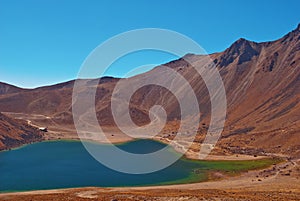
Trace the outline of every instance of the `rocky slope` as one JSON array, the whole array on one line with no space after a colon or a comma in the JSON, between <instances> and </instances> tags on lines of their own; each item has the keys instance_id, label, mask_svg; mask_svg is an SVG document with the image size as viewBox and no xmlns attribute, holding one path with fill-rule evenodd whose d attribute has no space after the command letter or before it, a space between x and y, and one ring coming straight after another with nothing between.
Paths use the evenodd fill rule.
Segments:
<instances>
[{"instance_id":1,"label":"rocky slope","mask_svg":"<svg viewBox=\"0 0 300 201\"><path fill-rule=\"evenodd\" d=\"M0 113L0 151L5 149L17 147L21 145L37 141L41 141L42 139L42 133L36 128L34 128L30 126L25 122L19 120L15 120L8 117Z\"/></svg>"},{"instance_id":2,"label":"rocky slope","mask_svg":"<svg viewBox=\"0 0 300 201\"><path fill-rule=\"evenodd\" d=\"M0 95L4 94L8 94L22 92L27 91L24 89L22 89L18 87L8 84L1 82L0 83Z\"/></svg>"}]
</instances>

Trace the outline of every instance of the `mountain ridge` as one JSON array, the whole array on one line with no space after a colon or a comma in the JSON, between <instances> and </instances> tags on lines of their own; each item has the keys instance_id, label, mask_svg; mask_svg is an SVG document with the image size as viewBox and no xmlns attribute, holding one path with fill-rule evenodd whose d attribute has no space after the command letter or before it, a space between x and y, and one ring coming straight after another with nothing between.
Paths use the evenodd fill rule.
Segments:
<instances>
[{"instance_id":1,"label":"mountain ridge","mask_svg":"<svg viewBox=\"0 0 300 201\"><path fill-rule=\"evenodd\" d=\"M227 96L228 108L228 114L222 137L218 145L223 150L236 153L241 152L243 147L256 153L261 151L278 153L300 155L299 150L300 144L296 141L300 130L299 126L299 119L300 107L299 103L300 61L300 25L295 29L281 38L273 41L258 43L241 38L235 42L223 52L215 53L209 55L219 71L224 83ZM34 120L38 125L50 126L50 130L62 124L74 131L72 113L72 88L74 80L54 85L23 91L17 91L13 93L0 93L0 111L9 112L48 115L53 120ZM154 105L165 105L168 116L168 124L163 132L168 133L176 133L176 127L180 114L178 102L167 90L157 86L147 86L138 90L132 97L130 107L132 120L138 125L144 125L150 122L148 114L149 109ZM143 76L154 75L159 75L161 68L172 68L182 75L191 85L198 99L202 119L198 129L199 134L196 140L201 142L210 122L210 101L207 89L202 79L187 61L192 61L194 65L198 65L203 56L199 55L189 54L184 57L167 63L142 74L126 79L133 83ZM95 106L100 125L111 127L116 127L111 114L110 101L112 91L120 78L103 78L97 86L96 101ZM172 79L156 76L157 82L161 79ZM273 146L279 143L281 147Z\"/></svg>"},{"instance_id":2,"label":"mountain ridge","mask_svg":"<svg viewBox=\"0 0 300 201\"><path fill-rule=\"evenodd\" d=\"M235 46L235 44L246 43L254 44L259 45L267 45L273 42L279 41L281 40L285 41L290 35L296 35L300 33L300 22L295 29L284 35L284 36L274 40L271 40L262 42L258 42L250 40L249 40L243 37L239 38L235 41L227 48L223 51L225 51L233 46ZM49 87L58 85L75 81L78 79L71 79L66 81L48 85L42 85L37 87L31 88L23 87L3 82L0 81L0 85L7 85L21 89L26 90L32 90L39 89L45 87ZM193 56L197 55L193 53L188 53L182 57L171 61L163 65L167 65L168 63L172 63L175 61L183 59L186 57ZM101 78L109 78L122 79L122 78L110 76L104 76ZM217 52L208 54L209 55L215 55L220 53L221 52ZM95 79L102 79L100 78L92 78ZM300 40L300 38L297 39Z\"/></svg>"}]
</instances>

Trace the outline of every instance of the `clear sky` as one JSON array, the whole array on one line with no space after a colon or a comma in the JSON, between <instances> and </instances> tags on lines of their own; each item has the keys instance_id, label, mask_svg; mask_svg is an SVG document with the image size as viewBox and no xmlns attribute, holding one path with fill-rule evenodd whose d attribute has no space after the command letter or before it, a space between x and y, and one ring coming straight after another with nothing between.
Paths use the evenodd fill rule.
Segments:
<instances>
[{"instance_id":1,"label":"clear sky","mask_svg":"<svg viewBox=\"0 0 300 201\"><path fill-rule=\"evenodd\" d=\"M212 1L198 0L86 0L0 0L0 81L23 87L34 87L56 83L76 78L83 61L92 50L104 41L117 34L134 29L145 28L159 28L170 29L186 35L196 41L209 53L222 51L237 39L242 37L259 42L273 40L278 38L295 28L300 21L300 0L289 1L253 0L249 1L235 0L216 0ZM145 64L160 64L175 58L171 55L148 51L144 54L138 54L130 56L126 59L120 60L106 75L122 76L133 68Z\"/></svg>"}]
</instances>

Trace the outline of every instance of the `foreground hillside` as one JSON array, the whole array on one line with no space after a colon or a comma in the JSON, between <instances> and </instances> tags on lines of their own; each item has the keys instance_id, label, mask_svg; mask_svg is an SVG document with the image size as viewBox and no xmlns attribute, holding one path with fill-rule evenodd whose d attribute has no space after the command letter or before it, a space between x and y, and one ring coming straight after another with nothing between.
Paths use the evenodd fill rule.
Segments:
<instances>
[{"instance_id":1,"label":"foreground hillside","mask_svg":"<svg viewBox=\"0 0 300 201\"><path fill-rule=\"evenodd\" d=\"M272 153L290 155L294 157L300 157L300 144L299 139L300 127L300 26L277 41L257 43L243 39L239 39L223 52L212 54L210 56L220 73L225 86L227 98L227 117L224 131L215 151L219 153L230 153L261 154ZM3 83L0 84L0 111L5 112L13 117L20 117L32 120L35 124L48 127L55 133L61 133L59 137L65 137L75 133L72 114L72 93L74 80L56 85L28 90L24 90L11 86L7 86ZM179 123L180 115L178 103L173 95L161 87L152 85L139 89L132 98L130 104L130 114L135 124L142 125L149 123L148 111L154 105L164 105L168 118L167 125L160 135L165 138L172 138L172 134L176 133ZM155 68L151 71L125 80L129 85L151 75L155 75L157 80L172 80L172 78L159 76L165 68L171 68L175 70L188 80L195 92L198 100L201 113L201 120L198 130L198 134L194 148L196 151L199 147L197 143L202 141L210 121L210 101L206 87L200 76L196 74L194 68L184 60L192 61L192 65L200 65L202 57L201 55L186 55L185 57ZM111 113L110 100L114 87L120 79L103 77L98 84L92 80L87 82L88 87L97 87L96 105L97 115L100 124L109 130L114 130L116 126ZM37 119L36 115L45 116Z\"/></svg>"},{"instance_id":2,"label":"foreground hillside","mask_svg":"<svg viewBox=\"0 0 300 201\"><path fill-rule=\"evenodd\" d=\"M12 119L0 113L0 151L8 148L12 148L17 147L21 145L37 141L41 141L42 140L42 136L41 132L37 129L28 125L27 122Z\"/></svg>"}]
</instances>

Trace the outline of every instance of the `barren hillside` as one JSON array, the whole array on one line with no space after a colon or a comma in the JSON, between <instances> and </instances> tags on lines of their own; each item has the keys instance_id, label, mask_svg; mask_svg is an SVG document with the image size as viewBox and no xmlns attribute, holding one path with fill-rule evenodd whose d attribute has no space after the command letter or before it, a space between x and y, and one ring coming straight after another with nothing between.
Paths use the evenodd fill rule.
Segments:
<instances>
[{"instance_id":1,"label":"barren hillside","mask_svg":"<svg viewBox=\"0 0 300 201\"><path fill-rule=\"evenodd\" d=\"M227 98L227 118L223 134L218 146L222 152L241 153L262 154L266 152L288 154L299 157L300 144L299 140L300 128L300 90L300 24L296 29L276 41L257 43L243 39L239 39L223 52L212 54L210 56L220 73L225 86ZM72 88L74 81L30 90L26 90L3 84L0 85L0 112L9 112L45 115L51 117L51 122L46 120L35 120L38 124L61 125L72 128L73 121L72 116ZM193 65L199 65L202 56L189 54L182 58L157 67L148 72L125 80L125 83L134 83L146 76L155 75L157 80L166 79L173 79L160 76L160 72L167 67L175 70L188 80L194 90L198 100L201 113L201 120L198 131L198 142L202 140L210 121L210 101L206 87L203 81L190 64L185 60L193 61ZM132 97L130 103L130 115L136 124L141 125L149 123L148 111L154 105L164 105L168 117L168 123L164 132L176 132L177 124L180 118L179 106L175 96L164 88L153 85L149 85L138 90ZM101 125L108 127L116 127L111 114L110 100L113 89L120 79L106 77L101 79L99 83L91 80L87 86L97 86L96 106L97 116Z\"/></svg>"},{"instance_id":2,"label":"barren hillside","mask_svg":"<svg viewBox=\"0 0 300 201\"><path fill-rule=\"evenodd\" d=\"M37 129L30 126L25 122L19 120L15 120L8 117L0 113L0 150L2 150L8 148L12 148L25 144L33 142L42 140L42 136L41 132Z\"/></svg>"}]
</instances>

